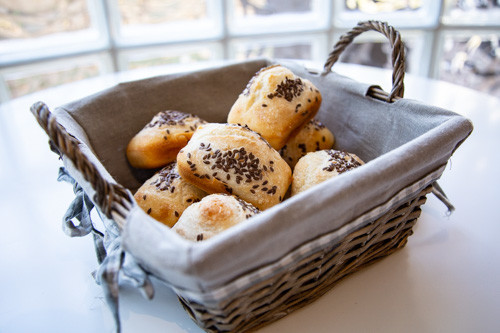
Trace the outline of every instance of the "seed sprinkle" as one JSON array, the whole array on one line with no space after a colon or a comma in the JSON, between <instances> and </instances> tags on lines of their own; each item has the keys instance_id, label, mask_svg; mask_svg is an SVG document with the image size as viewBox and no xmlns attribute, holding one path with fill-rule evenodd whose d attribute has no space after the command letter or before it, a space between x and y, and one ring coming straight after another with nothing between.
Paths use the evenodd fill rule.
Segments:
<instances>
[{"instance_id":1,"label":"seed sprinkle","mask_svg":"<svg viewBox=\"0 0 500 333\"><path fill-rule=\"evenodd\" d=\"M158 172L158 178L150 184L153 185L160 191L164 191L169 190L173 194L175 190L175 186L172 186L173 181L181 176L176 172L175 167L175 162L170 163Z\"/></svg>"},{"instance_id":2,"label":"seed sprinkle","mask_svg":"<svg viewBox=\"0 0 500 333\"><path fill-rule=\"evenodd\" d=\"M331 172L335 170L338 174L351 170L362 165L348 153L344 151L329 150L327 152L330 157L328 161L330 164L322 169L328 172Z\"/></svg>"},{"instance_id":3,"label":"seed sprinkle","mask_svg":"<svg viewBox=\"0 0 500 333\"><path fill-rule=\"evenodd\" d=\"M172 126L177 125L184 126L186 118L195 118L197 119L199 118L191 114L178 111L174 110L166 110L160 112L154 116L152 120L144 127L146 128L159 127L167 125ZM193 127L193 132L195 128L196 129L199 124L205 123L205 121L199 119L190 127ZM171 134L170 133L167 129L167 134Z\"/></svg>"},{"instance_id":4,"label":"seed sprinkle","mask_svg":"<svg viewBox=\"0 0 500 333\"><path fill-rule=\"evenodd\" d=\"M304 89L304 84L300 78L294 79L289 79L287 76L284 81L277 85L275 92L267 95L268 98L271 99L275 97L283 98L289 102L290 102L296 97L300 96Z\"/></svg>"}]
</instances>

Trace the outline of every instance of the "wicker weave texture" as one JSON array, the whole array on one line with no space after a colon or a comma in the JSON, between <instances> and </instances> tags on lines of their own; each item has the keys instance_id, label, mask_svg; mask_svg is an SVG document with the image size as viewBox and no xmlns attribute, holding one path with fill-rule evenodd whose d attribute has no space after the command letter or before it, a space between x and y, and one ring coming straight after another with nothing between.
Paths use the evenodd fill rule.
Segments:
<instances>
[{"instance_id":1,"label":"wicker weave texture","mask_svg":"<svg viewBox=\"0 0 500 333\"><path fill-rule=\"evenodd\" d=\"M428 186L411 200L399 206L391 208L382 216L373 222L353 232L347 236L339 243L327 246L321 250L298 262L289 270L251 287L216 307L209 307L205 304L201 304L179 297L181 303L192 318L197 324L208 332L240 332L251 331L275 321L319 298L333 287L346 276L387 256L406 245L408 237L412 234L412 229L421 213L420 206L425 203L427 194L432 191L432 186Z\"/></svg>"},{"instance_id":2,"label":"wicker weave texture","mask_svg":"<svg viewBox=\"0 0 500 333\"><path fill-rule=\"evenodd\" d=\"M50 140L51 149L59 155L68 157L82 175L84 179L90 183L95 191L94 201L108 218L114 218L120 227L123 226L119 222L126 216L132 205L133 199L128 191L122 185L111 183L103 178L96 167L80 149L80 141L66 131L64 127L58 123L56 118L50 111L47 105L41 102L37 102L31 107L31 111L35 116L39 124L46 132Z\"/></svg>"}]
</instances>

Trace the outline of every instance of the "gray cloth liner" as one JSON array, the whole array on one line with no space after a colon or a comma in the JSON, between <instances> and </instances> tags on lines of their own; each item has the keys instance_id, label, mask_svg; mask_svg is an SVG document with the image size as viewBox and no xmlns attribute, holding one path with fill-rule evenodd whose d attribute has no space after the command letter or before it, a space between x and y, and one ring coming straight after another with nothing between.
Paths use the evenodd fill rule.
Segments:
<instances>
[{"instance_id":1,"label":"gray cloth liner","mask_svg":"<svg viewBox=\"0 0 500 333\"><path fill-rule=\"evenodd\" d=\"M206 241L195 243L184 240L167 227L154 220L137 207L131 211L122 234L122 247L151 273L180 290L205 292L222 286L240 276L264 265L272 263L306 242L342 227L359 216L389 200L402 189L445 165L455 150L472 131L472 123L456 113L411 100L403 99L390 104L365 96L370 86L331 72L326 77L310 73L299 64L289 61L278 61L299 75L312 81L321 91L323 102L317 118L333 131L336 139L335 148L355 153L367 163L361 167L318 185ZM151 173L132 169L126 161L125 149L130 139L160 110L173 109L196 114L209 122L225 122L228 111L255 72L276 61L261 59L190 73L163 76L121 84L102 92L55 109L58 120L69 132L82 141L82 149L110 182L117 182L134 192ZM93 191L70 164L65 161L68 170L91 198Z\"/></svg>"}]
</instances>

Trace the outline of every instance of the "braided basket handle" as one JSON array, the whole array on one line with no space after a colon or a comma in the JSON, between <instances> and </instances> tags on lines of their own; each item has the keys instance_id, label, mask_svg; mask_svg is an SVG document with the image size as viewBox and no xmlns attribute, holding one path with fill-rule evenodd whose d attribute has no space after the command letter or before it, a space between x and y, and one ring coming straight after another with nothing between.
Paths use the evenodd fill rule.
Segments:
<instances>
[{"instance_id":1,"label":"braided basket handle","mask_svg":"<svg viewBox=\"0 0 500 333\"><path fill-rule=\"evenodd\" d=\"M96 167L81 150L79 146L81 142L73 136L67 132L63 126L57 122L56 118L50 111L47 105L42 102L37 102L31 106L30 110L33 113L41 127L45 130L50 139L51 148L55 148L60 155L64 155L70 159L76 168L91 185L95 191L94 202L107 217L115 220L120 228L123 227L123 222L126 215L132 206L133 200L127 190L121 185L111 183L104 179Z\"/></svg>"},{"instance_id":2,"label":"braided basket handle","mask_svg":"<svg viewBox=\"0 0 500 333\"><path fill-rule=\"evenodd\" d=\"M328 74L331 70L332 66L336 63L344 49L352 42L354 38L364 32L372 30L382 33L389 40L392 50L392 64L393 68L392 79L392 91L388 94L380 89L372 89L368 92L374 97L390 102L397 98L403 98L404 92L405 59L405 51L404 44L401 39L400 33L391 26L384 22L374 21L365 21L360 23L350 31L340 37L339 41L335 44L334 48L329 55L324 67L322 75Z\"/></svg>"}]
</instances>

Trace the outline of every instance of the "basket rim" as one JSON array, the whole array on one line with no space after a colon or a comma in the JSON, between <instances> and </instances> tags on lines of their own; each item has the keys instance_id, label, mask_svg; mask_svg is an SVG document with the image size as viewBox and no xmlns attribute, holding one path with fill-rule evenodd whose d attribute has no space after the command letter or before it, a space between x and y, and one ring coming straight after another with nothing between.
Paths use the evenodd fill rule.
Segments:
<instances>
[{"instance_id":1,"label":"basket rim","mask_svg":"<svg viewBox=\"0 0 500 333\"><path fill-rule=\"evenodd\" d=\"M350 233L371 223L391 209L398 206L409 199L418 194L438 180L446 168L446 163L424 177L410 185L402 189L390 199L384 203L364 213L350 222L335 230L308 241L283 256L277 261L262 266L249 272L245 273L222 286L202 292L180 288L168 283L175 293L184 298L194 302L203 304L218 303L228 299L238 294L242 291L269 278L274 275L285 270L295 263L326 246L330 245L337 240L341 239Z\"/></svg>"}]
</instances>

